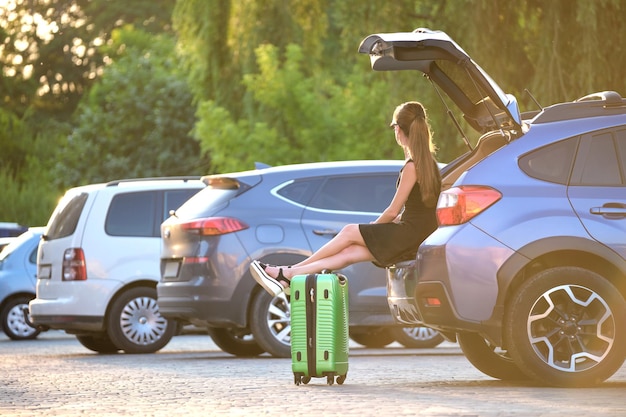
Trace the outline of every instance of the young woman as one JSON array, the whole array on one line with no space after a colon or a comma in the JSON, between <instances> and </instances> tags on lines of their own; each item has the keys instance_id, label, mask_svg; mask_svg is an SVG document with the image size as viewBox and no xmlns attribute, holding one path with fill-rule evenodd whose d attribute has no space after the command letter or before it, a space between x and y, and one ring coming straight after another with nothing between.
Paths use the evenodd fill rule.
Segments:
<instances>
[{"instance_id":1,"label":"young woman","mask_svg":"<svg viewBox=\"0 0 626 417\"><path fill-rule=\"evenodd\" d=\"M403 148L406 162L400 173L395 194L390 204L376 220L369 224L348 224L331 240L306 259L292 266L271 266L254 260L250 266L250 271L255 280L266 290L274 296L283 291L288 293L289 281L295 275L315 273L325 270L338 270L358 262L371 261L381 266L415 258L419 246L423 240L437 228L435 210L441 186L441 179L438 167L433 155L434 149L430 128L424 107L419 102L406 102L396 107L390 127L394 130L396 142Z\"/></svg>"}]
</instances>

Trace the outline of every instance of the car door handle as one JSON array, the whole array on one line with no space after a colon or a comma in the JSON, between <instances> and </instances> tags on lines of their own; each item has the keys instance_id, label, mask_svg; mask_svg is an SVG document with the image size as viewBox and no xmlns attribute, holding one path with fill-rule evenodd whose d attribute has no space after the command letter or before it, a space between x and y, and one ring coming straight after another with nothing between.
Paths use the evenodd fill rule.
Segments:
<instances>
[{"instance_id":1,"label":"car door handle","mask_svg":"<svg viewBox=\"0 0 626 417\"><path fill-rule=\"evenodd\" d=\"M336 236L338 233L339 232L335 229L326 229L322 230L313 230L313 232L315 235L322 236L329 235Z\"/></svg>"},{"instance_id":2,"label":"car door handle","mask_svg":"<svg viewBox=\"0 0 626 417\"><path fill-rule=\"evenodd\" d=\"M605 216L613 218L617 218L626 217L626 205L619 203L608 203L600 207L592 207L589 212L592 214Z\"/></svg>"}]
</instances>

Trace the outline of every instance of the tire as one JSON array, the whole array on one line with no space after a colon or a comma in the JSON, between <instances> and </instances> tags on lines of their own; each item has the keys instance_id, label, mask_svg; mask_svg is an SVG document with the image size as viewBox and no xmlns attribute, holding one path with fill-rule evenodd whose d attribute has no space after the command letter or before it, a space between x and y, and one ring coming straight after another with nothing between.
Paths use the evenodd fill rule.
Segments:
<instances>
[{"instance_id":1,"label":"tire","mask_svg":"<svg viewBox=\"0 0 626 417\"><path fill-rule=\"evenodd\" d=\"M382 348L394 342L395 338L391 333L390 329L386 328L372 327L371 328L354 330L350 328L350 338L355 342L369 348Z\"/></svg>"},{"instance_id":2,"label":"tire","mask_svg":"<svg viewBox=\"0 0 626 417\"><path fill-rule=\"evenodd\" d=\"M30 340L34 339L39 335L41 331L31 325L25 320L24 313L24 309L28 310L28 303L34 297L19 296L8 301L0 314L2 329L7 336L13 340Z\"/></svg>"},{"instance_id":3,"label":"tire","mask_svg":"<svg viewBox=\"0 0 626 417\"><path fill-rule=\"evenodd\" d=\"M258 291L251 304L251 309L250 328L255 339L259 346L274 357L283 358L287 358L291 357L291 327L290 318L291 314L290 303L287 297L282 293L274 297L265 291Z\"/></svg>"},{"instance_id":4,"label":"tire","mask_svg":"<svg viewBox=\"0 0 626 417\"><path fill-rule=\"evenodd\" d=\"M555 267L538 273L525 282L512 297L506 311L504 336L512 357L529 376L545 384L562 387L584 387L597 385L613 375L623 364L626 353L626 302L621 294L608 280L594 272L578 267Z\"/></svg>"},{"instance_id":5,"label":"tire","mask_svg":"<svg viewBox=\"0 0 626 417\"><path fill-rule=\"evenodd\" d=\"M458 333L457 340L463 353L472 365L485 374L497 379L513 381L518 380L529 380L528 376L526 376L509 356L507 351L501 351L497 349L477 333Z\"/></svg>"},{"instance_id":6,"label":"tire","mask_svg":"<svg viewBox=\"0 0 626 417\"><path fill-rule=\"evenodd\" d=\"M95 335L77 335L76 337L79 342L86 348L92 351L103 354L108 354L117 353L120 349L116 346L113 343L109 337L106 333Z\"/></svg>"},{"instance_id":7,"label":"tire","mask_svg":"<svg viewBox=\"0 0 626 417\"><path fill-rule=\"evenodd\" d=\"M145 287L136 287L125 291L113 301L107 319L107 332L113 344L128 354L152 353L161 349L169 342L176 332L176 321L168 320L159 313L156 289Z\"/></svg>"},{"instance_id":8,"label":"tire","mask_svg":"<svg viewBox=\"0 0 626 417\"><path fill-rule=\"evenodd\" d=\"M428 327L422 326L416 327L395 327L390 330L392 335L397 342L408 348L415 348L422 349L433 348L441 344L444 340L443 336L437 331Z\"/></svg>"},{"instance_id":9,"label":"tire","mask_svg":"<svg viewBox=\"0 0 626 417\"><path fill-rule=\"evenodd\" d=\"M257 356L265 352L258 344L249 331L245 329L225 328L209 328L209 333L214 343L224 352L240 357L252 357Z\"/></svg>"}]
</instances>

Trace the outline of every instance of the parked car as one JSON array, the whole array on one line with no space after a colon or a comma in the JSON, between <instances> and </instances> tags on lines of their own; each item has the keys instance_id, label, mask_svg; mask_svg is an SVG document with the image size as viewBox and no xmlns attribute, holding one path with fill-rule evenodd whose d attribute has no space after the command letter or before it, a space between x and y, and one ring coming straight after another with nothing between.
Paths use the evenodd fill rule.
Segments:
<instances>
[{"instance_id":1,"label":"parked car","mask_svg":"<svg viewBox=\"0 0 626 417\"><path fill-rule=\"evenodd\" d=\"M515 98L505 93L446 33L421 29L410 33L373 34L363 39L359 51L370 56L373 70L414 70L425 75L459 107L468 123L482 135L473 149L447 165L442 172L444 188L436 208L440 227L421 244L414 266L404 265L400 272L413 268L414 292L402 295L400 286L395 295L397 316L434 327L452 340L457 339L467 358L482 372L500 379L530 378L544 384L567 387L595 385L610 377L623 364L626 353L626 107L626 101L615 91L592 93L573 102L558 103L529 114L521 114ZM389 281L399 277L390 273Z\"/></svg>"},{"instance_id":2,"label":"parked car","mask_svg":"<svg viewBox=\"0 0 626 417\"><path fill-rule=\"evenodd\" d=\"M75 335L80 343L90 350L103 353L110 353L122 350L127 353L149 353L157 351L167 344L176 331L176 324L161 316L156 301L156 284L160 277L159 265L160 247L160 225L170 212L204 187L199 177L191 178L161 178L124 180L78 187L68 190L52 214L39 247L36 297L29 306L33 323L45 329L60 329Z\"/></svg>"},{"instance_id":3,"label":"parked car","mask_svg":"<svg viewBox=\"0 0 626 417\"><path fill-rule=\"evenodd\" d=\"M0 222L0 237L16 237L28 230L28 227L12 222Z\"/></svg>"},{"instance_id":4,"label":"parked car","mask_svg":"<svg viewBox=\"0 0 626 417\"><path fill-rule=\"evenodd\" d=\"M348 222L371 222L391 202L402 161L352 161L290 165L206 177L208 186L178 209L162 226L163 246L161 264L162 280L157 286L158 302L163 316L209 328L214 342L227 353L246 356L267 352L278 357L290 357L290 307L288 298L283 294L273 297L256 284L249 272L249 263L255 259L274 264L292 264L305 258L332 238ZM366 261L341 270L349 279L349 321L351 339L368 347L382 347L396 340L399 333L401 342L412 347L423 346L424 332L412 339L393 320L386 301L385 270Z\"/></svg>"},{"instance_id":5,"label":"parked car","mask_svg":"<svg viewBox=\"0 0 626 417\"><path fill-rule=\"evenodd\" d=\"M35 339L41 331L30 324L25 315L25 309L28 313L28 302L35 297L37 249L44 227L32 227L11 242L4 250L0 251L0 322L4 333L12 340L18 340Z\"/></svg>"},{"instance_id":6,"label":"parked car","mask_svg":"<svg viewBox=\"0 0 626 417\"><path fill-rule=\"evenodd\" d=\"M0 252L10 243L14 241L17 238L15 237L0 237Z\"/></svg>"}]
</instances>

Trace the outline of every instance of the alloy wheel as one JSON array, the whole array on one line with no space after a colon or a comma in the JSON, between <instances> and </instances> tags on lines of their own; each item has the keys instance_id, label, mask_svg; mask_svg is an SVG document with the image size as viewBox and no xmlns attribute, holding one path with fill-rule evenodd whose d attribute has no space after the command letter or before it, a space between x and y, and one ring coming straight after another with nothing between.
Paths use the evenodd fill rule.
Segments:
<instances>
[{"instance_id":1,"label":"alloy wheel","mask_svg":"<svg viewBox=\"0 0 626 417\"><path fill-rule=\"evenodd\" d=\"M528 318L527 329L529 340L536 354L548 365L559 370L569 372L576 372L590 368L601 362L611 350L615 341L616 325L611 309L605 300L591 289L576 285L562 285L545 292L533 305Z\"/></svg>"}]
</instances>

